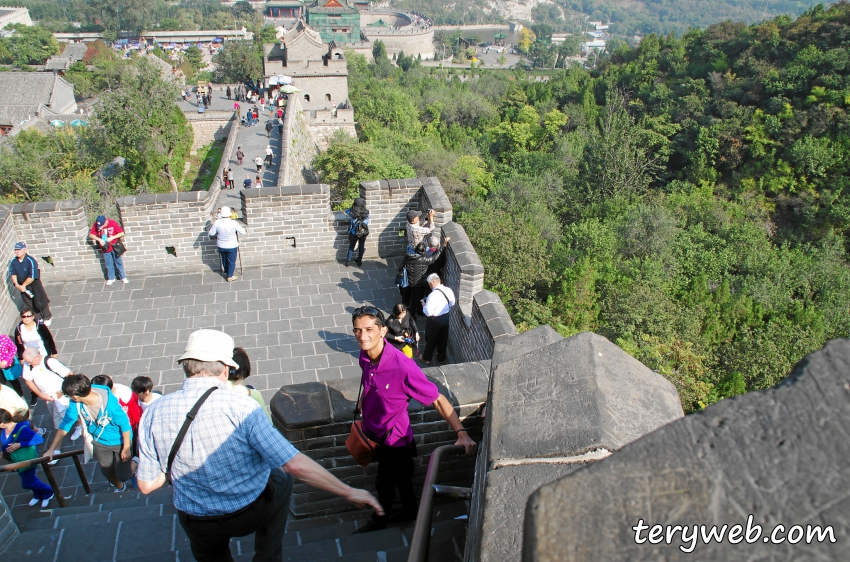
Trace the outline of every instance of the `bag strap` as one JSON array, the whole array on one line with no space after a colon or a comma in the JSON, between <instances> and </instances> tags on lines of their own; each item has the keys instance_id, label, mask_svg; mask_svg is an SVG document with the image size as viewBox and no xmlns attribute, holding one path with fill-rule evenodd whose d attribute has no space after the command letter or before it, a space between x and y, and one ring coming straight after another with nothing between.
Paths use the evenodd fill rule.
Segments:
<instances>
[{"instance_id":1,"label":"bag strap","mask_svg":"<svg viewBox=\"0 0 850 562\"><path fill-rule=\"evenodd\" d=\"M361 375L361 384L359 388L358 396L357 400L355 404L354 415L354 421L356 421L357 416L361 411L359 407L360 401L364 387L363 377Z\"/></svg>"},{"instance_id":2,"label":"bag strap","mask_svg":"<svg viewBox=\"0 0 850 562\"><path fill-rule=\"evenodd\" d=\"M50 356L46 356L43 360L44 365L47 370L55 375L60 378L60 380L64 381L64 377L62 376L51 368L50 367L48 363L49 360L52 360L59 361Z\"/></svg>"},{"instance_id":3,"label":"bag strap","mask_svg":"<svg viewBox=\"0 0 850 562\"><path fill-rule=\"evenodd\" d=\"M203 404L207 399L219 387L215 386L206 391L198 400L187 414L184 422L173 444L170 452L168 458L166 470L166 478L171 481L170 472L177 453L187 432L189 427Z\"/></svg>"},{"instance_id":4,"label":"bag strap","mask_svg":"<svg viewBox=\"0 0 850 562\"><path fill-rule=\"evenodd\" d=\"M446 299L449 309L451 309L453 305L452 306L451 301L448 296L444 291L440 290L439 286L434 289L438 291L444 296L445 300Z\"/></svg>"}]
</instances>

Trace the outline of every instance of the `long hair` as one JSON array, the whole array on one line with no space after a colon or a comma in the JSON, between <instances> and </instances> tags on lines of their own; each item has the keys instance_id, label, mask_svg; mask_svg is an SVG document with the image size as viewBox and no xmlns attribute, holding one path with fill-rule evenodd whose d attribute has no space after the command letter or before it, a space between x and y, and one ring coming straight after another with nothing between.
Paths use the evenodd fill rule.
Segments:
<instances>
[{"instance_id":1,"label":"long hair","mask_svg":"<svg viewBox=\"0 0 850 562\"><path fill-rule=\"evenodd\" d=\"M351 215L353 219L362 220L366 219L369 215L369 212L366 207L365 200L362 198L356 198L353 203L350 209Z\"/></svg>"}]
</instances>

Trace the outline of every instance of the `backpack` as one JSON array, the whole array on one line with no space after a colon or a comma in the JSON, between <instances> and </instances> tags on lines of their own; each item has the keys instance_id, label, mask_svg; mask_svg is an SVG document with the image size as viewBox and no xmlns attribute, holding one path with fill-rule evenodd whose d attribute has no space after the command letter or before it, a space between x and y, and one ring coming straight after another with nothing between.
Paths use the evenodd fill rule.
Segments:
<instances>
[{"instance_id":1,"label":"backpack","mask_svg":"<svg viewBox=\"0 0 850 562\"><path fill-rule=\"evenodd\" d=\"M366 223L362 221L358 221L356 228L356 235L359 237L363 237L369 235L369 228Z\"/></svg>"}]
</instances>

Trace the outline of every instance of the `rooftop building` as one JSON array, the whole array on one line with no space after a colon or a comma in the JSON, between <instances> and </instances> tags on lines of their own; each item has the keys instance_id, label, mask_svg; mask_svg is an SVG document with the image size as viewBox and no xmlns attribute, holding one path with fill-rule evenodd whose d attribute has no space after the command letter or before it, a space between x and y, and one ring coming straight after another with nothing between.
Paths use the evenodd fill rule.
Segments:
<instances>
[{"instance_id":1,"label":"rooftop building","mask_svg":"<svg viewBox=\"0 0 850 562\"><path fill-rule=\"evenodd\" d=\"M341 44L359 42L361 37L360 18L360 12L347 4L346 0L321 0L307 10L307 23L321 35L323 41Z\"/></svg>"},{"instance_id":2,"label":"rooftop building","mask_svg":"<svg viewBox=\"0 0 850 562\"><path fill-rule=\"evenodd\" d=\"M51 73L15 72L2 72L0 76L0 128L3 137L11 132L14 128L37 116L49 121L61 115L73 114L78 110L72 85L59 76Z\"/></svg>"}]
</instances>

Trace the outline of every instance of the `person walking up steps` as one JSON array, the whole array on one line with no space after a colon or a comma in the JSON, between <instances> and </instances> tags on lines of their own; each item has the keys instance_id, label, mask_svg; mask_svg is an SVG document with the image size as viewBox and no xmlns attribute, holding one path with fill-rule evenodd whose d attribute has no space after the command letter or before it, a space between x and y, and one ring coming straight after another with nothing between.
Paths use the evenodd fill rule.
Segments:
<instances>
[{"instance_id":1,"label":"person walking up steps","mask_svg":"<svg viewBox=\"0 0 850 562\"><path fill-rule=\"evenodd\" d=\"M267 168L271 167L273 163L273 151L270 145L267 145L266 149L265 150L265 164Z\"/></svg>"},{"instance_id":2,"label":"person walking up steps","mask_svg":"<svg viewBox=\"0 0 850 562\"><path fill-rule=\"evenodd\" d=\"M257 168L257 172L259 173L262 171L263 163L263 159L262 157L258 155L254 160L255 164Z\"/></svg>"},{"instance_id":3,"label":"person walking up steps","mask_svg":"<svg viewBox=\"0 0 850 562\"><path fill-rule=\"evenodd\" d=\"M294 448L274 427L260 405L247 395L227 390L228 371L241 368L233 358L234 338L223 332L206 329L189 334L185 352L178 360L186 376L181 390L167 394L150 405L142 417L140 428L140 462L137 477L139 491L149 494L171 482L179 522L188 537L194 558L200 562L233 561L229 546L230 539L255 533L254 561L280 562L283 558L283 542L294 478L343 498L358 507L374 507L379 515L384 513L378 501L368 492L345 485L314 461Z\"/></svg>"},{"instance_id":4,"label":"person walking up steps","mask_svg":"<svg viewBox=\"0 0 850 562\"><path fill-rule=\"evenodd\" d=\"M241 146L240 145L237 149L236 156L238 165L241 166L243 163L244 157L244 153L241 148Z\"/></svg>"}]
</instances>

